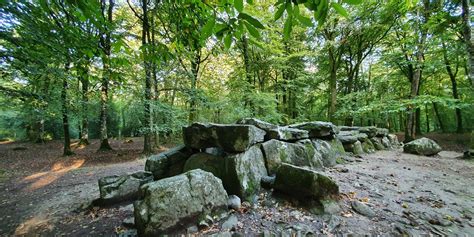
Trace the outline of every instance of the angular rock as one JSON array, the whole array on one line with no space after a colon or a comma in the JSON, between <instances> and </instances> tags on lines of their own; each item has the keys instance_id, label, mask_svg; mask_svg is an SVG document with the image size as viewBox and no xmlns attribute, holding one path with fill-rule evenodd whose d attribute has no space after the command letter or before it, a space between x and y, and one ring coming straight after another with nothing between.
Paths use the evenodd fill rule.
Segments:
<instances>
[{"instance_id":1,"label":"angular rock","mask_svg":"<svg viewBox=\"0 0 474 237\"><path fill-rule=\"evenodd\" d=\"M299 143L289 143L273 139L262 144L262 148L265 158L267 169L269 174L275 174L276 170L277 170L279 165L284 162L298 166L305 166L315 168L322 168L321 154L315 150L313 146L309 140L303 144Z\"/></svg>"},{"instance_id":2,"label":"angular rock","mask_svg":"<svg viewBox=\"0 0 474 237\"><path fill-rule=\"evenodd\" d=\"M236 124L241 124L252 125L263 130L267 131L278 128L278 126L261 120L254 118L244 118L237 121Z\"/></svg>"},{"instance_id":3,"label":"angular rock","mask_svg":"<svg viewBox=\"0 0 474 237\"><path fill-rule=\"evenodd\" d=\"M211 173L197 169L175 176L152 182L142 186L141 190L144 195L144 199L134 203L134 207L135 225L140 236L157 236L172 231L185 229L191 226L196 225L200 218L208 215L213 216L227 211L227 202L228 198L221 181Z\"/></svg>"},{"instance_id":4,"label":"angular rock","mask_svg":"<svg viewBox=\"0 0 474 237\"><path fill-rule=\"evenodd\" d=\"M361 142L362 142L368 139L368 135L364 133L360 133L356 135L357 139Z\"/></svg>"},{"instance_id":5,"label":"angular rock","mask_svg":"<svg viewBox=\"0 0 474 237\"><path fill-rule=\"evenodd\" d=\"M275 129L268 130L266 136L265 135L265 140L269 140L273 139L287 141L294 141L308 138L308 131L304 130L286 127L279 127Z\"/></svg>"},{"instance_id":6,"label":"angular rock","mask_svg":"<svg viewBox=\"0 0 474 237\"><path fill-rule=\"evenodd\" d=\"M339 193L339 187L332 179L320 172L315 171L285 163L282 163L278 169L276 175L276 179L273 187L277 190L293 196L297 198L309 198L319 200Z\"/></svg>"},{"instance_id":7,"label":"angular rock","mask_svg":"<svg viewBox=\"0 0 474 237\"><path fill-rule=\"evenodd\" d=\"M385 128L377 128L376 136L379 137L384 137L388 135L389 134L389 130Z\"/></svg>"},{"instance_id":8,"label":"angular rock","mask_svg":"<svg viewBox=\"0 0 474 237\"><path fill-rule=\"evenodd\" d=\"M420 155L425 155L429 156L430 155L434 155L440 152L442 149L436 142L428 138L422 137L424 138L417 139L405 144L404 143L403 149L405 153L408 153Z\"/></svg>"},{"instance_id":9,"label":"angular rock","mask_svg":"<svg viewBox=\"0 0 474 237\"><path fill-rule=\"evenodd\" d=\"M332 138L338 131L335 126L331 123L329 122L325 122L318 121L314 122L308 122L290 125L289 127L291 128L295 128L303 130L307 130L309 133L309 138Z\"/></svg>"},{"instance_id":10,"label":"angular rock","mask_svg":"<svg viewBox=\"0 0 474 237\"><path fill-rule=\"evenodd\" d=\"M344 147L346 152L350 152L354 154L355 155L360 155L364 153L364 151L362 145L360 141L356 140L354 143L350 144L344 144Z\"/></svg>"},{"instance_id":11,"label":"angular rock","mask_svg":"<svg viewBox=\"0 0 474 237\"><path fill-rule=\"evenodd\" d=\"M374 153L375 151L376 150L374 145L370 139L367 139L362 142L362 148L365 153Z\"/></svg>"},{"instance_id":12,"label":"angular rock","mask_svg":"<svg viewBox=\"0 0 474 237\"><path fill-rule=\"evenodd\" d=\"M237 226L238 222L238 220L236 216L235 215L231 215L227 220L223 222L222 226L222 230L229 230L233 229Z\"/></svg>"},{"instance_id":13,"label":"angular rock","mask_svg":"<svg viewBox=\"0 0 474 237\"><path fill-rule=\"evenodd\" d=\"M399 140L398 142L398 137L394 134L388 134L387 136L390 142L391 147L394 148L399 147L400 145Z\"/></svg>"},{"instance_id":14,"label":"angular rock","mask_svg":"<svg viewBox=\"0 0 474 237\"><path fill-rule=\"evenodd\" d=\"M331 167L335 165L336 165L336 158L340 155L338 150L331 145L331 141L328 141L320 139L314 139L310 141L312 141L313 145L317 151L321 154L323 165L326 167Z\"/></svg>"},{"instance_id":15,"label":"angular rock","mask_svg":"<svg viewBox=\"0 0 474 237\"><path fill-rule=\"evenodd\" d=\"M238 196L234 195L229 195L229 198L227 204L228 208L231 209L238 211L241 207L241 200Z\"/></svg>"},{"instance_id":16,"label":"angular rock","mask_svg":"<svg viewBox=\"0 0 474 237\"><path fill-rule=\"evenodd\" d=\"M369 207L365 204L358 201L352 201L351 204L352 208L358 213L365 216L369 217L373 217L375 216L375 212Z\"/></svg>"},{"instance_id":17,"label":"angular rock","mask_svg":"<svg viewBox=\"0 0 474 237\"><path fill-rule=\"evenodd\" d=\"M205 171L210 172L222 180L225 175L225 160L223 156L219 156L207 153L201 152L202 153L197 153L191 156L186 162L182 171L185 172L196 169L200 169Z\"/></svg>"},{"instance_id":18,"label":"angular rock","mask_svg":"<svg viewBox=\"0 0 474 237\"><path fill-rule=\"evenodd\" d=\"M356 142L357 140L358 142L358 138L357 136L349 135L341 135L343 136L338 135L337 138L341 141L343 145L350 144L352 144Z\"/></svg>"},{"instance_id":19,"label":"angular rock","mask_svg":"<svg viewBox=\"0 0 474 237\"><path fill-rule=\"evenodd\" d=\"M173 148L159 154L150 156L146 161L145 168L146 171L152 172L155 180L172 176L183 173L183 168L186 161L193 153L192 149L186 148L183 144Z\"/></svg>"},{"instance_id":20,"label":"angular rock","mask_svg":"<svg viewBox=\"0 0 474 237\"><path fill-rule=\"evenodd\" d=\"M146 183L153 181L153 177L152 173L148 172L141 171L135 173L126 175L118 176L117 175L104 177L98 180L100 195L100 203L104 205L108 205L116 203L123 201L136 199L139 198L139 190L140 186Z\"/></svg>"},{"instance_id":21,"label":"angular rock","mask_svg":"<svg viewBox=\"0 0 474 237\"><path fill-rule=\"evenodd\" d=\"M187 127L183 128L183 139L186 146L195 149L203 149L211 147L218 147L227 152L242 152L246 150L255 143L264 141L265 131L252 125L248 125L232 124L228 125L218 124L214 124L194 123Z\"/></svg>"},{"instance_id":22,"label":"angular rock","mask_svg":"<svg viewBox=\"0 0 474 237\"><path fill-rule=\"evenodd\" d=\"M260 188L261 177L267 175L264 158L259 146L253 146L244 153L230 154L224 157L212 155L207 153L197 153L189 158L184 167L184 171L187 171L195 169L201 169L212 173L221 179L226 190L230 194L234 194L246 200L256 193Z\"/></svg>"},{"instance_id":23,"label":"angular rock","mask_svg":"<svg viewBox=\"0 0 474 237\"><path fill-rule=\"evenodd\" d=\"M391 148L391 145L389 140L387 136L384 136L381 140L382 145L386 148L388 149Z\"/></svg>"},{"instance_id":24,"label":"angular rock","mask_svg":"<svg viewBox=\"0 0 474 237\"><path fill-rule=\"evenodd\" d=\"M229 155L225 157L226 164L225 168L225 177L223 177L224 184L229 194L234 194L246 200L250 200L260 189L261 178L267 175L267 170L265 166L265 161L263 155L259 146L253 146L243 153Z\"/></svg>"},{"instance_id":25,"label":"angular rock","mask_svg":"<svg viewBox=\"0 0 474 237\"><path fill-rule=\"evenodd\" d=\"M370 139L370 140L373 144L376 150L383 150L386 148L383 145L380 137L373 137L371 138Z\"/></svg>"},{"instance_id":26,"label":"angular rock","mask_svg":"<svg viewBox=\"0 0 474 237\"><path fill-rule=\"evenodd\" d=\"M377 134L377 128L374 126L369 126L365 127L361 127L359 130L360 133L363 133L367 135L369 139L370 138L375 137Z\"/></svg>"}]
</instances>

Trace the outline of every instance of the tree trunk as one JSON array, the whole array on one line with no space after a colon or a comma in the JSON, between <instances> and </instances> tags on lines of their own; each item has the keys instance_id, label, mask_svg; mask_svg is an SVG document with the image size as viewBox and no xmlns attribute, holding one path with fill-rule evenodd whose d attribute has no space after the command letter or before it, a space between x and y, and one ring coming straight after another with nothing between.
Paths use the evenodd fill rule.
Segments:
<instances>
[{"instance_id":1,"label":"tree trunk","mask_svg":"<svg viewBox=\"0 0 474 237\"><path fill-rule=\"evenodd\" d=\"M89 88L88 71L85 67L81 72L80 79L82 90L82 123L80 131L80 138L79 145L89 145L88 135L88 94Z\"/></svg>"},{"instance_id":2,"label":"tree trunk","mask_svg":"<svg viewBox=\"0 0 474 237\"><path fill-rule=\"evenodd\" d=\"M335 117L337 98L337 90L336 86L337 80L337 68L335 55L333 46L330 46L328 51L330 70L329 86L328 109L328 119L329 121L334 123L335 121Z\"/></svg>"},{"instance_id":3,"label":"tree trunk","mask_svg":"<svg viewBox=\"0 0 474 237\"><path fill-rule=\"evenodd\" d=\"M438 107L436 103L434 102L433 101L433 106L437 120L438 120L439 127L440 127L442 132L444 133L445 132L445 128L443 123L442 120L442 119L438 110Z\"/></svg>"},{"instance_id":4,"label":"tree trunk","mask_svg":"<svg viewBox=\"0 0 474 237\"><path fill-rule=\"evenodd\" d=\"M457 100L459 99L459 97L457 87L457 82L456 78L457 72L453 72L447 53L447 50L446 45L443 41L443 56L445 64L445 67L448 74L449 75L452 86L452 90L453 98ZM456 119L457 123L457 130L456 128L457 133L461 133L463 132L462 119L462 114L460 108L455 108Z\"/></svg>"},{"instance_id":5,"label":"tree trunk","mask_svg":"<svg viewBox=\"0 0 474 237\"><path fill-rule=\"evenodd\" d=\"M420 35L417 41L416 52L416 63L414 72L411 81L410 94L409 98L413 100L416 98L419 93L419 88L424 58L424 50L426 38L427 33L424 24L428 21L429 13L429 0L424 0L423 3L424 7L422 10L423 20L420 20ZM407 109L407 124L405 130L405 142L411 141L415 139L417 132L417 115L416 109L411 104ZM422 12L418 12L419 15Z\"/></svg>"},{"instance_id":6,"label":"tree trunk","mask_svg":"<svg viewBox=\"0 0 474 237\"><path fill-rule=\"evenodd\" d=\"M428 106L429 105L425 104L425 111L426 125L426 129L427 127L426 132L428 133L430 132L430 128L429 117L429 113Z\"/></svg>"},{"instance_id":7,"label":"tree trunk","mask_svg":"<svg viewBox=\"0 0 474 237\"><path fill-rule=\"evenodd\" d=\"M101 41L102 47L104 54L102 58L103 64L103 74L101 82L100 103L101 107L100 114L100 145L99 150L101 151L112 150L108 140L107 127L108 101L108 97L109 81L111 80L112 74L110 67L111 45L111 31L110 27L107 27L106 32L101 35ZM112 24L113 17L112 13L114 4L114 0L109 0L107 12L107 17L105 17L105 13L103 11L103 17L108 23ZM104 0L101 4L105 4ZM105 9L105 6L102 7Z\"/></svg>"},{"instance_id":8,"label":"tree trunk","mask_svg":"<svg viewBox=\"0 0 474 237\"><path fill-rule=\"evenodd\" d=\"M151 103L152 97L151 93L152 87L152 81L151 66L150 59L149 50L147 46L149 42L149 26L148 17L147 0L142 0L143 19L142 20L142 46L144 58L145 82L145 87L144 120L145 131L144 134L144 144L143 153L148 154L152 153L152 118Z\"/></svg>"},{"instance_id":9,"label":"tree trunk","mask_svg":"<svg viewBox=\"0 0 474 237\"><path fill-rule=\"evenodd\" d=\"M200 54L198 49L196 53L195 51L195 56L193 60L191 62L192 77L191 78L191 91L190 106L189 121L190 123L194 122L197 118L197 107L196 109L197 103L197 84L199 68L200 58Z\"/></svg>"},{"instance_id":10,"label":"tree trunk","mask_svg":"<svg viewBox=\"0 0 474 237\"><path fill-rule=\"evenodd\" d=\"M467 61L468 77L471 82L471 86L474 86L474 43L472 42L471 31L470 9L470 4L468 0L462 0L462 11L463 33L464 39L466 46L466 47L468 54L468 63Z\"/></svg>"},{"instance_id":11,"label":"tree trunk","mask_svg":"<svg viewBox=\"0 0 474 237\"><path fill-rule=\"evenodd\" d=\"M63 133L64 131L64 143L63 156L67 156L75 154L71 151L70 142L69 124L68 111L67 91L68 85L68 76L70 64L69 62L66 62L65 69L66 75L63 76L63 84L61 93L62 111Z\"/></svg>"},{"instance_id":12,"label":"tree trunk","mask_svg":"<svg viewBox=\"0 0 474 237\"><path fill-rule=\"evenodd\" d=\"M251 93L253 92L254 88L252 81L252 74L250 64L250 58L248 48L248 41L246 37L247 36L243 36L241 40L242 42L242 54L244 62L245 72L246 79L249 87L250 87L251 91L246 90L246 92L244 95L245 106L247 106L248 107L250 111L252 116L255 114L254 107L251 103L250 98Z\"/></svg>"}]
</instances>

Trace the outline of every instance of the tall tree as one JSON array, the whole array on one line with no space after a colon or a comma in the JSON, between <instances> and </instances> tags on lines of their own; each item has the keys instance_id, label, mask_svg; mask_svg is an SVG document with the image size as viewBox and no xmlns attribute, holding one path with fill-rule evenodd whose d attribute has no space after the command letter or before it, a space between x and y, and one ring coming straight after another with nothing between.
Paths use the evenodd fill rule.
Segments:
<instances>
[{"instance_id":1,"label":"tall tree","mask_svg":"<svg viewBox=\"0 0 474 237\"><path fill-rule=\"evenodd\" d=\"M106 0L101 0L101 7L102 19L104 24L101 30L100 36L100 40L99 44L102 51L101 57L103 66L101 83L100 90L100 115L99 119L100 123L100 145L99 150L113 150L108 141L107 124L108 109L109 97L108 93L109 91L109 84L112 79L111 58L111 38L113 26L113 9L115 4L113 0L108 0L108 5Z\"/></svg>"}]
</instances>

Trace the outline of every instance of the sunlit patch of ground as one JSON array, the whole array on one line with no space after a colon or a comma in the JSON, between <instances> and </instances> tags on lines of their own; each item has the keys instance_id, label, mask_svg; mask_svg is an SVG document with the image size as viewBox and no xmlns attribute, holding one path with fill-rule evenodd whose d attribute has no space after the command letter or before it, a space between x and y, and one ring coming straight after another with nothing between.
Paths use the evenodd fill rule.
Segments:
<instances>
[{"instance_id":1,"label":"sunlit patch of ground","mask_svg":"<svg viewBox=\"0 0 474 237\"><path fill-rule=\"evenodd\" d=\"M19 236L36 236L35 232L36 234L38 229L45 230L52 230L53 226L49 223L49 219L47 217L43 216L36 216L34 217L29 219L20 224L16 229L14 235Z\"/></svg>"},{"instance_id":2,"label":"sunlit patch of ground","mask_svg":"<svg viewBox=\"0 0 474 237\"><path fill-rule=\"evenodd\" d=\"M81 160L76 160L72 161L72 164L66 164L71 162L61 161L54 163L50 171L43 172L39 172L26 177L21 181L27 182L31 182L25 189L25 191L32 191L46 186L50 184L62 176L66 173L72 170L79 168L83 165L85 161L84 159L79 159Z\"/></svg>"}]
</instances>

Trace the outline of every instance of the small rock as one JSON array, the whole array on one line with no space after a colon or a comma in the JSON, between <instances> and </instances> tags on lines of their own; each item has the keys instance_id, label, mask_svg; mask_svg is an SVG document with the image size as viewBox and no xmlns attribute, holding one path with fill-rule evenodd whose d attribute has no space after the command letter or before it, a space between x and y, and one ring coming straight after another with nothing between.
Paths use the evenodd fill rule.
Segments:
<instances>
[{"instance_id":1,"label":"small rock","mask_svg":"<svg viewBox=\"0 0 474 237\"><path fill-rule=\"evenodd\" d=\"M236 225L238 224L238 220L236 216L232 215L222 224L222 230L230 230L235 229Z\"/></svg>"},{"instance_id":2,"label":"small rock","mask_svg":"<svg viewBox=\"0 0 474 237\"><path fill-rule=\"evenodd\" d=\"M342 211L339 205L336 201L329 199L326 200L322 200L320 201L323 207L325 213L332 214L336 214Z\"/></svg>"},{"instance_id":3,"label":"small rock","mask_svg":"<svg viewBox=\"0 0 474 237\"><path fill-rule=\"evenodd\" d=\"M238 196L234 195L230 195L228 201L228 207L229 209L233 209L237 211L238 210L241 208L241 200Z\"/></svg>"},{"instance_id":4,"label":"small rock","mask_svg":"<svg viewBox=\"0 0 474 237\"><path fill-rule=\"evenodd\" d=\"M122 223L123 226L128 227L133 227L135 226L135 222L133 217L127 217L129 218L125 218Z\"/></svg>"},{"instance_id":5,"label":"small rock","mask_svg":"<svg viewBox=\"0 0 474 237\"><path fill-rule=\"evenodd\" d=\"M191 226L186 229L186 233L189 234L193 234L198 232L199 230L197 226L196 225L192 225L194 226Z\"/></svg>"},{"instance_id":6,"label":"small rock","mask_svg":"<svg viewBox=\"0 0 474 237\"><path fill-rule=\"evenodd\" d=\"M351 204L352 208L358 213L365 216L370 217L374 217L375 215L375 213L370 207L363 203L358 201L352 201Z\"/></svg>"}]
</instances>

